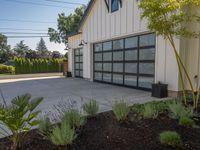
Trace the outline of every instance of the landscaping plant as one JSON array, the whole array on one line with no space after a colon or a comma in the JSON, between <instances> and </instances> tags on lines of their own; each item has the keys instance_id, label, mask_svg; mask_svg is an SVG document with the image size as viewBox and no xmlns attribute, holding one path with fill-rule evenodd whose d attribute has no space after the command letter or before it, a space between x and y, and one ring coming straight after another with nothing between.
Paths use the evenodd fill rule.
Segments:
<instances>
[{"instance_id":1,"label":"landscaping plant","mask_svg":"<svg viewBox=\"0 0 200 150\"><path fill-rule=\"evenodd\" d=\"M53 128L50 120L49 117L46 116L44 117L41 119L40 119L39 123L39 127L38 127L40 132L44 137L48 137L52 131L52 127Z\"/></svg>"},{"instance_id":2,"label":"landscaping plant","mask_svg":"<svg viewBox=\"0 0 200 150\"><path fill-rule=\"evenodd\" d=\"M57 127L53 128L52 133L50 135L50 139L52 143L58 146L62 146L71 145L73 141L76 137L75 129L73 128L71 128L70 124L65 120L62 121L60 126L55 126Z\"/></svg>"},{"instance_id":3,"label":"landscaping plant","mask_svg":"<svg viewBox=\"0 0 200 150\"><path fill-rule=\"evenodd\" d=\"M194 127L195 125L195 124L194 120L188 117L183 116L183 118L182 116L179 120L179 125L187 127Z\"/></svg>"},{"instance_id":4,"label":"landscaping plant","mask_svg":"<svg viewBox=\"0 0 200 150\"><path fill-rule=\"evenodd\" d=\"M2 125L6 127L6 129L5 130L2 126L2 134L6 136L11 135L8 133L11 133L13 135L9 138L12 140L13 144L13 145L12 149L15 150L21 147L24 136L26 132L30 131L32 127L36 126L40 123L39 122L37 119L38 115L40 112L41 111L35 111L35 110L40 103L42 102L43 98L37 98L33 100L30 100L32 95L26 94L25 95L19 96L15 98L11 101L11 105L8 106L6 105L5 104L0 106L0 121Z\"/></svg>"},{"instance_id":5,"label":"landscaping plant","mask_svg":"<svg viewBox=\"0 0 200 150\"><path fill-rule=\"evenodd\" d=\"M161 133L160 136L160 140L161 144L168 145L174 147L181 147L182 145L182 141L180 136L177 132L171 131L165 131Z\"/></svg>"},{"instance_id":6,"label":"landscaping plant","mask_svg":"<svg viewBox=\"0 0 200 150\"><path fill-rule=\"evenodd\" d=\"M96 116L97 112L99 111L99 107L96 101L94 100L90 100L89 102L84 104L83 106L83 110L90 116L92 117Z\"/></svg>"},{"instance_id":7,"label":"landscaping plant","mask_svg":"<svg viewBox=\"0 0 200 150\"><path fill-rule=\"evenodd\" d=\"M75 128L76 129L81 127L85 122L85 120L77 110L71 109L65 112L63 117L62 120L63 122L63 120L67 122L70 126L71 128Z\"/></svg>"},{"instance_id":8,"label":"landscaping plant","mask_svg":"<svg viewBox=\"0 0 200 150\"><path fill-rule=\"evenodd\" d=\"M120 103L115 103L113 107L112 108L113 111L118 121L122 121L122 122L126 120L128 115L130 111L130 109L127 103L123 102L118 102Z\"/></svg>"},{"instance_id":9,"label":"landscaping plant","mask_svg":"<svg viewBox=\"0 0 200 150\"><path fill-rule=\"evenodd\" d=\"M154 119L158 117L158 112L155 106L155 105L148 103L144 105L144 109L143 114L144 118L153 118Z\"/></svg>"},{"instance_id":10,"label":"landscaping plant","mask_svg":"<svg viewBox=\"0 0 200 150\"><path fill-rule=\"evenodd\" d=\"M15 72L15 68L13 66L9 66L1 64L0 65L0 74L14 74Z\"/></svg>"},{"instance_id":11,"label":"landscaping plant","mask_svg":"<svg viewBox=\"0 0 200 150\"><path fill-rule=\"evenodd\" d=\"M180 76L180 80L183 92L183 94L185 105L187 105L186 92L186 82L188 82L191 92L192 90L193 103L193 107L196 108L197 104L195 96L195 91L194 86L192 82L192 80L180 55L181 54L179 50L178 51L177 46L175 43L175 38L198 38L200 34L199 35L199 31L196 31L192 28L188 28L194 25L199 27L200 23L200 17L197 12L200 8L200 1L198 0L144 0L140 0L139 5L139 6L142 10L142 18L146 18L148 21L148 28L159 36L161 36L168 40L172 47L177 63L179 71Z\"/></svg>"},{"instance_id":12,"label":"landscaping plant","mask_svg":"<svg viewBox=\"0 0 200 150\"><path fill-rule=\"evenodd\" d=\"M192 118L194 115L194 109L191 107L186 107L180 102L173 101L173 102L169 104L169 111L172 118L176 119L180 119L181 117L185 117Z\"/></svg>"}]
</instances>

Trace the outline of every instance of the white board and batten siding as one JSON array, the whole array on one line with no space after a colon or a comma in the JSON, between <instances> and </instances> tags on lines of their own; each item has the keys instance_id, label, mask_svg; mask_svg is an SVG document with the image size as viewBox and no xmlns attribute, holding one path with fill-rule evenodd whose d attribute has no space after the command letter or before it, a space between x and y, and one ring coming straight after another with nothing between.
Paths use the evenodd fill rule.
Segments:
<instances>
[{"instance_id":1,"label":"white board and batten siding","mask_svg":"<svg viewBox=\"0 0 200 150\"><path fill-rule=\"evenodd\" d=\"M83 71L84 69L83 77L92 80L93 78L93 62L92 58L93 54L93 44L98 42L110 40L125 37L129 37L134 35L138 35L146 33L150 33L147 27L147 20L141 20L140 15L141 17L141 11L138 7L138 0L123 0L122 8L120 10L113 13L109 13L105 4L104 0L96 0L96 1L80 30L82 33L81 35L77 35L69 38L69 44L72 49L69 51L69 60L72 62L69 62L69 68L73 73L73 58L72 60L73 54L73 49L78 48L81 40L85 40L88 44L83 47ZM178 71L175 60L173 52L167 41L161 37L156 37L156 44L155 77L155 82L160 81L169 85L169 90L175 91L179 91L178 80ZM176 40L177 45L179 46L179 40Z\"/></svg>"}]
</instances>

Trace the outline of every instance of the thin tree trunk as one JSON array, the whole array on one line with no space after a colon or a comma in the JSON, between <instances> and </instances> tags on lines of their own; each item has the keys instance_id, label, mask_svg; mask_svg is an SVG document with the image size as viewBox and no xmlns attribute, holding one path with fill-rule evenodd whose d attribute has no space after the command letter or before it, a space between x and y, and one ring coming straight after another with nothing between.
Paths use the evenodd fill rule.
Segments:
<instances>
[{"instance_id":1,"label":"thin tree trunk","mask_svg":"<svg viewBox=\"0 0 200 150\"><path fill-rule=\"evenodd\" d=\"M183 63L182 60L179 55L176 49L175 44L173 40L172 35L168 35L170 36L169 39L170 37L170 41L174 49L175 54L178 59L183 70L185 74L187 79L189 82L190 87L191 87L192 92L193 104L194 109L196 107L195 103L196 105L196 99L194 91L194 88L190 77L186 69L186 68Z\"/></svg>"},{"instance_id":2,"label":"thin tree trunk","mask_svg":"<svg viewBox=\"0 0 200 150\"><path fill-rule=\"evenodd\" d=\"M183 73L182 72L180 63L178 58L177 57L176 53L176 49L173 39L169 39L171 38L169 36L168 39L170 42L173 48L176 59L178 66L179 71L181 80L181 84L183 91L183 96L185 105L187 105L187 101L186 96L185 86L183 78Z\"/></svg>"}]
</instances>

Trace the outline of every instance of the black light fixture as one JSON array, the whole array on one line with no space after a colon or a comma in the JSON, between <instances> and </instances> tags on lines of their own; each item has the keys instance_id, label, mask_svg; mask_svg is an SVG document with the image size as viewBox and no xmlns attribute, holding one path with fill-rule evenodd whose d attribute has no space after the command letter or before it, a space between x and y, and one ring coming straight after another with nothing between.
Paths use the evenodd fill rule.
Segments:
<instances>
[{"instance_id":1,"label":"black light fixture","mask_svg":"<svg viewBox=\"0 0 200 150\"><path fill-rule=\"evenodd\" d=\"M83 46L87 44L88 43L83 40L82 39L79 45L79 46Z\"/></svg>"},{"instance_id":2,"label":"black light fixture","mask_svg":"<svg viewBox=\"0 0 200 150\"><path fill-rule=\"evenodd\" d=\"M66 51L70 49L70 46L68 45L65 46L67 47L63 50L67 50Z\"/></svg>"}]
</instances>

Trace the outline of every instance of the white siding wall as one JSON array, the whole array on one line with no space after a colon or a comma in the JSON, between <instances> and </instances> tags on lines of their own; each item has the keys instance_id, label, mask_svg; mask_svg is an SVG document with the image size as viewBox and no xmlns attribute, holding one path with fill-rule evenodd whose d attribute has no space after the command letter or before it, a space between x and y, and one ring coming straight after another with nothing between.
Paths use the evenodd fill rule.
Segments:
<instances>
[{"instance_id":1,"label":"white siding wall","mask_svg":"<svg viewBox=\"0 0 200 150\"><path fill-rule=\"evenodd\" d=\"M141 12L138 7L138 3L137 0L123 0L123 5L120 10L113 13L109 13L103 0L96 0L96 1L93 7L81 29L82 37L79 35L78 37L76 36L70 38L69 43L72 48L77 48L80 40L85 40L88 44L83 47L84 49L84 61L83 65L84 73L84 78L92 79L92 72L93 74L92 65L92 54L93 56L92 49L92 44L98 42L118 38L123 37L127 37L133 35L137 35L143 33L148 33L147 24L147 20L141 20L140 18ZM161 37L157 37L156 44L156 61L155 78L155 82L160 81L169 84L169 90L178 91L178 72L175 59L174 60L174 55L168 42ZM70 69L72 70L72 63L68 63L71 65ZM177 40L177 44L179 47L179 40ZM69 53L73 53L70 50Z\"/></svg>"}]
</instances>

